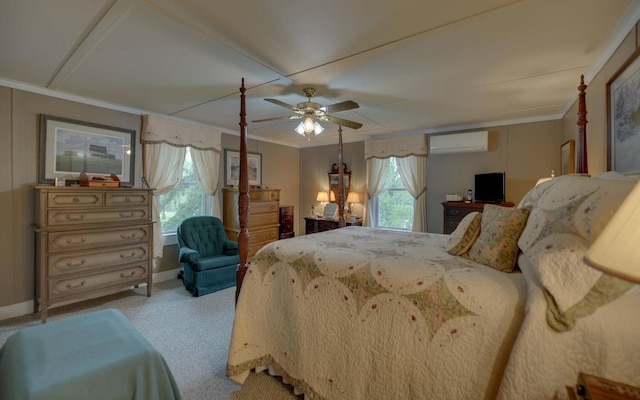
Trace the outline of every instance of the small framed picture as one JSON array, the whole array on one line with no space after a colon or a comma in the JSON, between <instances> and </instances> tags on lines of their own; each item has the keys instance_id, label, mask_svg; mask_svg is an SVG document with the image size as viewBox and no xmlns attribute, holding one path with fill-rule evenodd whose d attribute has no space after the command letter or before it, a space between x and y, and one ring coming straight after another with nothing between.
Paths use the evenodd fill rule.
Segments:
<instances>
[{"instance_id":1,"label":"small framed picture","mask_svg":"<svg viewBox=\"0 0 640 400\"><path fill-rule=\"evenodd\" d=\"M237 151L225 149L225 186L238 186L240 169L240 153ZM262 175L262 155L258 153L247 153L248 179L248 185L255 187L261 187Z\"/></svg>"}]
</instances>

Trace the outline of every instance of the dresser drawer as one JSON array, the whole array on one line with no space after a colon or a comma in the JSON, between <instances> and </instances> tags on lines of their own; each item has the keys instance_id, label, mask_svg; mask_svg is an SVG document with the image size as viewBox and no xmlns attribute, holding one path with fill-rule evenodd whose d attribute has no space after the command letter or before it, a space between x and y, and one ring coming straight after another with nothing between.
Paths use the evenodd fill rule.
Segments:
<instances>
[{"instance_id":1,"label":"dresser drawer","mask_svg":"<svg viewBox=\"0 0 640 400\"><path fill-rule=\"evenodd\" d=\"M249 190L249 198L251 202L266 201L270 200L275 201L279 201L279 189L274 190Z\"/></svg>"},{"instance_id":2,"label":"dresser drawer","mask_svg":"<svg viewBox=\"0 0 640 400\"><path fill-rule=\"evenodd\" d=\"M250 204L250 214L273 213L278 213L279 209L278 201L266 201L264 202L258 202Z\"/></svg>"},{"instance_id":3,"label":"dresser drawer","mask_svg":"<svg viewBox=\"0 0 640 400\"><path fill-rule=\"evenodd\" d=\"M113 229L76 231L60 232L51 232L48 236L48 252L55 252L79 250L91 248L115 245L124 245L136 242L148 242L150 237L150 227L148 226L137 226Z\"/></svg>"},{"instance_id":4,"label":"dresser drawer","mask_svg":"<svg viewBox=\"0 0 640 400\"><path fill-rule=\"evenodd\" d=\"M148 207L130 208L108 209L91 209L77 210L73 209L65 210L51 209L47 211L47 221L49 225L83 224L88 223L113 222L142 221L151 219Z\"/></svg>"},{"instance_id":5,"label":"dresser drawer","mask_svg":"<svg viewBox=\"0 0 640 400\"><path fill-rule=\"evenodd\" d=\"M475 211L482 211L482 209L478 210L469 208L458 208L447 207L445 210L446 215L451 216L459 216L463 217L468 214Z\"/></svg>"},{"instance_id":6,"label":"dresser drawer","mask_svg":"<svg viewBox=\"0 0 640 400\"><path fill-rule=\"evenodd\" d=\"M248 227L255 227L267 225L279 224L279 216L277 210L276 212L261 214L251 214L250 212L248 223Z\"/></svg>"},{"instance_id":7,"label":"dresser drawer","mask_svg":"<svg viewBox=\"0 0 640 400\"><path fill-rule=\"evenodd\" d=\"M50 300L90 292L97 290L114 286L121 286L129 282L138 282L148 277L149 271L147 263L140 263L131 265L117 269L96 273L90 275L67 277L63 276L51 278L48 282L48 292Z\"/></svg>"},{"instance_id":8,"label":"dresser drawer","mask_svg":"<svg viewBox=\"0 0 640 400\"><path fill-rule=\"evenodd\" d=\"M264 244L273 241L277 240L279 237L279 231L278 226L274 228L266 229L262 229L254 232L250 232L250 243L262 243Z\"/></svg>"},{"instance_id":9,"label":"dresser drawer","mask_svg":"<svg viewBox=\"0 0 640 400\"><path fill-rule=\"evenodd\" d=\"M106 193L105 205L108 207L115 206L124 206L147 205L150 203L150 195L145 192L124 192L122 193Z\"/></svg>"},{"instance_id":10,"label":"dresser drawer","mask_svg":"<svg viewBox=\"0 0 640 400\"><path fill-rule=\"evenodd\" d=\"M54 192L50 193L47 193L47 207L67 207L71 206L94 207L99 207L103 206L103 196L101 192L78 193L63 193Z\"/></svg>"},{"instance_id":11,"label":"dresser drawer","mask_svg":"<svg viewBox=\"0 0 640 400\"><path fill-rule=\"evenodd\" d=\"M144 261L149 260L149 246L145 242L144 244L114 248L106 248L98 250L93 250L69 253L68 252L53 254L48 257L48 270L49 276L53 276L88 271L100 268Z\"/></svg>"}]
</instances>

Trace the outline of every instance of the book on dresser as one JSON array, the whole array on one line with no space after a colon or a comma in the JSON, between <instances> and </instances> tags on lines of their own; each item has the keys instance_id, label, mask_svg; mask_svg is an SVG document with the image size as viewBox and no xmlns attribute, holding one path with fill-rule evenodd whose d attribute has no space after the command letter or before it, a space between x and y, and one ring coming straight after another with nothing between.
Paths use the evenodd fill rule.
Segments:
<instances>
[{"instance_id":1,"label":"book on dresser","mask_svg":"<svg viewBox=\"0 0 640 400\"><path fill-rule=\"evenodd\" d=\"M36 261L34 312L40 312L42 322L46 322L48 308L56 304L83 300L98 297L143 284L147 284L147 296L151 296L152 278L151 251L153 241L152 190L131 188L35 186L34 228L36 239Z\"/></svg>"}]
</instances>

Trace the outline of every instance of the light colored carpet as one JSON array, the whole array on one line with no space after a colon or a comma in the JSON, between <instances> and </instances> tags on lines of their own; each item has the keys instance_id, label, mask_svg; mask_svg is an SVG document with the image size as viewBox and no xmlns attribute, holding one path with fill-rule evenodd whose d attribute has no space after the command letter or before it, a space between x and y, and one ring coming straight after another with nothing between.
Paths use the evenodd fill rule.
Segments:
<instances>
[{"instance_id":1,"label":"light colored carpet","mask_svg":"<svg viewBox=\"0 0 640 400\"><path fill-rule=\"evenodd\" d=\"M290 387L282 384L280 380L263 373L252 373L246 383L240 386L226 377L226 363L235 307L234 303L235 287L230 288L200 297L193 297L184 288L178 279L154 284L152 296L147 298L145 288L124 291L114 295L50 309L48 321L60 320L73 316L109 308L119 309L129 320L164 357L172 372L184 400L254 400L258 399L273 400L297 399ZM40 325L39 315L33 314L0 321L0 347L4 344L8 337L20 329Z\"/></svg>"}]
</instances>

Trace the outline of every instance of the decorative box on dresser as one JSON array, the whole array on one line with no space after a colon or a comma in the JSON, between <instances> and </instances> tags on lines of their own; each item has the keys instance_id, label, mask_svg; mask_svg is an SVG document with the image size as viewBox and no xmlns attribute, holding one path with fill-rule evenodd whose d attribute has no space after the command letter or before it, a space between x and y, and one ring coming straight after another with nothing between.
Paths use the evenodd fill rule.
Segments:
<instances>
[{"instance_id":1,"label":"decorative box on dresser","mask_svg":"<svg viewBox=\"0 0 640 400\"><path fill-rule=\"evenodd\" d=\"M249 242L248 261L251 261L256 252L265 245L279 239L279 197L280 189L250 189L249 194L250 201L248 222ZM231 241L237 241L240 230L238 208L238 198L239 192L237 188L223 188L223 224L228 237Z\"/></svg>"},{"instance_id":2,"label":"decorative box on dresser","mask_svg":"<svg viewBox=\"0 0 640 400\"><path fill-rule=\"evenodd\" d=\"M152 189L36 186L34 228L36 235L36 275L34 312L40 312L42 322L46 322L48 308L57 303L79 301L114 293L141 284L147 283L147 296L151 295L152 280L151 259L153 224L151 207Z\"/></svg>"},{"instance_id":3,"label":"decorative box on dresser","mask_svg":"<svg viewBox=\"0 0 640 400\"><path fill-rule=\"evenodd\" d=\"M468 214L475 211L482 212L486 204L492 204L505 207L513 207L514 203L507 202L503 203L481 203L469 202L471 203L463 202L444 202L442 203L444 210L444 221L443 232L446 234L451 234L456 228L463 218Z\"/></svg>"},{"instance_id":4,"label":"decorative box on dresser","mask_svg":"<svg viewBox=\"0 0 640 400\"><path fill-rule=\"evenodd\" d=\"M294 227L294 206L279 206L279 225L280 223L279 232L279 239L291 238L295 236Z\"/></svg>"}]
</instances>

